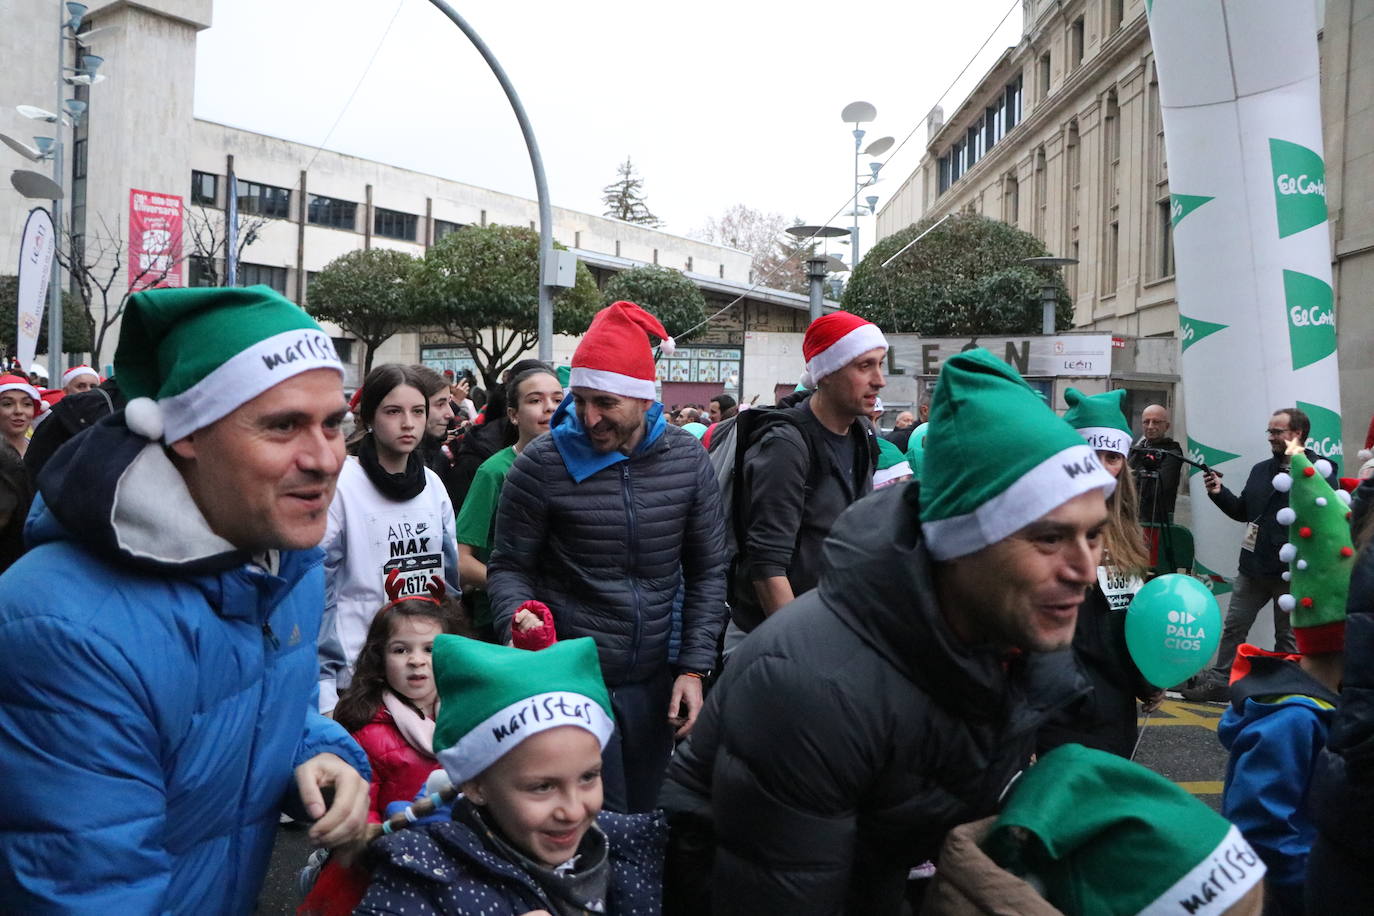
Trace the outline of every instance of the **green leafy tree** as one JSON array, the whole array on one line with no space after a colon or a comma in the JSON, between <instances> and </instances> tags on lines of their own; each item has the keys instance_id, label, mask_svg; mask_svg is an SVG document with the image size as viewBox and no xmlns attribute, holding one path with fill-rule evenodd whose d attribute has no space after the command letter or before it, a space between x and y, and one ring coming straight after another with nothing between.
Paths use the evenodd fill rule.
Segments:
<instances>
[{"instance_id":1,"label":"green leafy tree","mask_svg":"<svg viewBox=\"0 0 1374 916\"><path fill-rule=\"evenodd\" d=\"M1059 289L1055 330L1065 330L1072 327L1073 309L1058 270L1026 266L1021 259L1049 255L1044 245L1033 235L1002 222L973 214L954 215L885 268L881 265L935 222L931 217L881 240L865 255L846 286L842 301L845 308L893 332L955 337L1039 333L1042 325L1041 288L1048 280Z\"/></svg>"},{"instance_id":2,"label":"green leafy tree","mask_svg":"<svg viewBox=\"0 0 1374 916\"><path fill-rule=\"evenodd\" d=\"M629 156L627 160L617 167L617 179L603 189L603 202L606 207L605 216L655 228L662 225L662 221L648 209L643 192L643 179L637 176Z\"/></svg>"},{"instance_id":3,"label":"green leafy tree","mask_svg":"<svg viewBox=\"0 0 1374 916\"><path fill-rule=\"evenodd\" d=\"M371 371L375 349L396 333L418 325L417 304L412 295L411 280L419 265L419 260L404 252L381 248L350 251L330 262L314 277L307 294L307 310L317 318L335 323L362 342L364 348L363 373Z\"/></svg>"},{"instance_id":4,"label":"green leafy tree","mask_svg":"<svg viewBox=\"0 0 1374 916\"><path fill-rule=\"evenodd\" d=\"M624 299L636 303L655 316L678 342L683 340L706 319L706 300L694 283L677 270L658 266L641 266L618 273L607 282L602 294L603 305Z\"/></svg>"},{"instance_id":5,"label":"green leafy tree","mask_svg":"<svg viewBox=\"0 0 1374 916\"><path fill-rule=\"evenodd\" d=\"M442 328L457 344L469 349L488 387L497 383L502 372L538 343L538 233L525 227L490 225L485 227L469 226L447 235L428 250L411 285L424 323ZM579 334L586 330L600 303L600 295L589 269L579 261L574 287L558 291L554 301L554 333Z\"/></svg>"},{"instance_id":6,"label":"green leafy tree","mask_svg":"<svg viewBox=\"0 0 1374 916\"><path fill-rule=\"evenodd\" d=\"M82 301L63 290L62 298L63 320L63 353L80 353L89 352L91 348L91 338ZM17 339L18 277L13 275L0 275L0 344L6 356L16 355ZM46 303L38 337L36 352L48 353ZM50 372L57 371L49 364Z\"/></svg>"}]
</instances>

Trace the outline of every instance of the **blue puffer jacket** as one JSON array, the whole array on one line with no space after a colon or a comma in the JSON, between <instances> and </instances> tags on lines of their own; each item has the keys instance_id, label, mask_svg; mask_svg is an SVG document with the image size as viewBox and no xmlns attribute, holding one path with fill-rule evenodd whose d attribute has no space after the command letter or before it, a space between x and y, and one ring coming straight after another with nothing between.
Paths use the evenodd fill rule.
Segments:
<instances>
[{"instance_id":1,"label":"blue puffer jacket","mask_svg":"<svg viewBox=\"0 0 1374 916\"><path fill-rule=\"evenodd\" d=\"M724 524L718 486L705 450L692 434L664 423L661 404L655 403L646 414L647 434L632 455L594 453L571 407L571 395L552 417L553 433L535 439L514 462L502 489L487 583L498 639L508 640L511 620L521 602L537 598L552 609L559 639L590 636L597 642L604 679L610 686L645 681L668 665L674 599L682 586L681 641L676 663L681 670L706 672L714 667L717 641L725 625Z\"/></svg>"},{"instance_id":2,"label":"blue puffer jacket","mask_svg":"<svg viewBox=\"0 0 1374 916\"><path fill-rule=\"evenodd\" d=\"M364 916L440 914L484 914L488 916L519 916L537 910L559 912L531 876L520 867L495 853L469 824L457 819L406 828L377 841L371 848L376 866L367 894L355 913ZM603 811L596 820L607 838L610 875L606 904L607 916L656 916L660 911L667 828L660 814L619 814Z\"/></svg>"},{"instance_id":3,"label":"blue puffer jacket","mask_svg":"<svg viewBox=\"0 0 1374 916\"><path fill-rule=\"evenodd\" d=\"M118 414L68 443L46 466L26 533L33 548L0 579L0 786L0 906L8 912L241 914L254 909L283 804L296 803L292 768L320 752L336 753L368 777L366 757L341 727L315 713L316 638L324 592L320 550L282 551L274 576L211 532L163 449L129 433Z\"/></svg>"}]
</instances>

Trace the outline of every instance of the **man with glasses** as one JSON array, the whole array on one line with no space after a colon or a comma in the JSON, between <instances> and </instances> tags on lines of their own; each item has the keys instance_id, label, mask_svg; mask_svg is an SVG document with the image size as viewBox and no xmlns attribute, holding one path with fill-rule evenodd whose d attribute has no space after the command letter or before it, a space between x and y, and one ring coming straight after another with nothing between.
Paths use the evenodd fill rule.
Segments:
<instances>
[{"instance_id":1,"label":"man with glasses","mask_svg":"<svg viewBox=\"0 0 1374 916\"><path fill-rule=\"evenodd\" d=\"M1295 408L1283 408L1272 414L1266 432L1272 456L1254 465L1239 497L1222 485L1219 475L1209 471L1204 473L1204 482L1211 501L1229 517L1246 525L1239 561L1239 571L1230 600L1215 666L1198 677L1196 684L1181 691L1187 700L1221 702L1229 701L1229 674L1238 645L1245 641L1258 613L1267 603L1273 605L1276 652L1296 652L1296 646L1287 614L1278 607L1278 598L1289 590L1282 576L1288 565L1279 558L1279 550L1288 540L1287 526L1277 522L1277 512L1288 505L1288 494L1274 489L1273 476L1289 468L1286 446L1291 441L1305 442L1311 429L1308 415ZM1337 469L1333 461L1326 479L1333 487L1337 487ZM1306 457L1315 464L1322 457L1308 448Z\"/></svg>"}]
</instances>

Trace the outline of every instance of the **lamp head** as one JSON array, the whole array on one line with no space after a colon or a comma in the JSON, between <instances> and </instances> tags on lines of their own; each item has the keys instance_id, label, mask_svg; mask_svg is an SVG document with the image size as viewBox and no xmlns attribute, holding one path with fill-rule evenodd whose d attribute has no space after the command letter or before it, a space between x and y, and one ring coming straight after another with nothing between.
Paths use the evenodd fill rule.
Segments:
<instances>
[{"instance_id":1,"label":"lamp head","mask_svg":"<svg viewBox=\"0 0 1374 916\"><path fill-rule=\"evenodd\" d=\"M97 71L104 61L104 57L88 54L81 57L81 65L78 71L87 76L94 77Z\"/></svg>"},{"instance_id":2,"label":"lamp head","mask_svg":"<svg viewBox=\"0 0 1374 916\"><path fill-rule=\"evenodd\" d=\"M66 2L65 6L70 18L65 26L74 33L78 30L88 9L87 5L79 2Z\"/></svg>"}]
</instances>

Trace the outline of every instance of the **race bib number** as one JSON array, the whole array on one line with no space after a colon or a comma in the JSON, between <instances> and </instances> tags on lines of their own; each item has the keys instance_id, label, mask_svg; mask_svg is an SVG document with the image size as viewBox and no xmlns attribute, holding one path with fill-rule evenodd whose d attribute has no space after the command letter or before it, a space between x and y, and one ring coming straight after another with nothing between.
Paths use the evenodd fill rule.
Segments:
<instances>
[{"instance_id":1,"label":"race bib number","mask_svg":"<svg viewBox=\"0 0 1374 916\"><path fill-rule=\"evenodd\" d=\"M385 546L387 557L382 568L383 586L394 569L400 587L397 598L427 596L432 576L443 576L442 533L433 526L424 522L397 520L387 524Z\"/></svg>"},{"instance_id":2,"label":"race bib number","mask_svg":"<svg viewBox=\"0 0 1374 916\"><path fill-rule=\"evenodd\" d=\"M1113 567L1099 566L1097 572L1100 587L1107 599L1110 611L1126 610L1135 594L1144 584L1139 577L1126 575Z\"/></svg>"}]
</instances>

